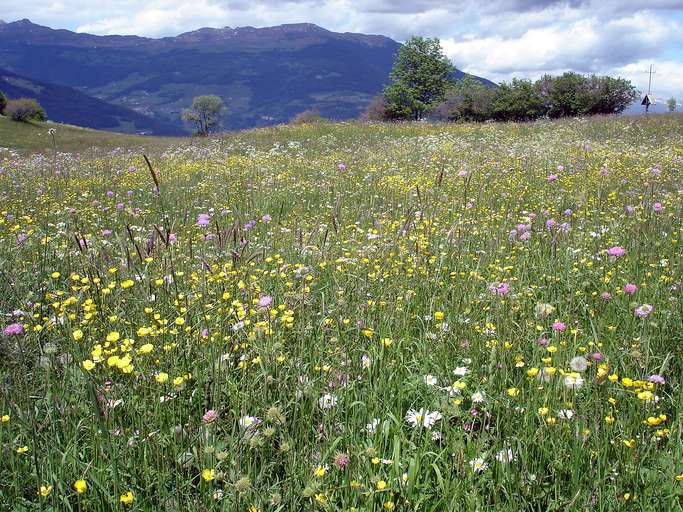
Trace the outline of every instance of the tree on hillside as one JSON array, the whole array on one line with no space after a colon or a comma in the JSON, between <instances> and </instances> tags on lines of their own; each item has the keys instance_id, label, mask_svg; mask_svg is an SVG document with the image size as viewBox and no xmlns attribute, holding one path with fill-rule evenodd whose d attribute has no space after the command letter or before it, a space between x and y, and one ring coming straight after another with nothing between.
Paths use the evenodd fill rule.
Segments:
<instances>
[{"instance_id":1,"label":"tree on hillside","mask_svg":"<svg viewBox=\"0 0 683 512\"><path fill-rule=\"evenodd\" d=\"M402 45L398 52L390 75L392 83L384 89L384 96L386 100L388 114L395 118L420 120L436 104L443 100L447 91L451 84L450 77L455 69L443 52L439 40L419 37L412 37Z\"/></svg>"},{"instance_id":2,"label":"tree on hillside","mask_svg":"<svg viewBox=\"0 0 683 512\"><path fill-rule=\"evenodd\" d=\"M191 108L183 110L182 117L184 121L192 123L196 126L197 134L204 136L208 135L210 131L219 126L221 121L227 110L221 98L215 95L202 95L193 98L193 100Z\"/></svg>"},{"instance_id":3,"label":"tree on hillside","mask_svg":"<svg viewBox=\"0 0 683 512\"><path fill-rule=\"evenodd\" d=\"M672 97L667 100L667 105L669 112L674 112L676 109L677 105L677 101L675 97Z\"/></svg>"},{"instance_id":4,"label":"tree on hillside","mask_svg":"<svg viewBox=\"0 0 683 512\"><path fill-rule=\"evenodd\" d=\"M47 115L45 111L35 99L27 98L21 98L14 100L9 100L4 109L4 114L16 121L28 122L32 120L41 121L47 121Z\"/></svg>"},{"instance_id":5,"label":"tree on hillside","mask_svg":"<svg viewBox=\"0 0 683 512\"><path fill-rule=\"evenodd\" d=\"M6 107L8 100L7 96L1 91L0 92L0 114L3 114L4 110L5 106Z\"/></svg>"}]
</instances>

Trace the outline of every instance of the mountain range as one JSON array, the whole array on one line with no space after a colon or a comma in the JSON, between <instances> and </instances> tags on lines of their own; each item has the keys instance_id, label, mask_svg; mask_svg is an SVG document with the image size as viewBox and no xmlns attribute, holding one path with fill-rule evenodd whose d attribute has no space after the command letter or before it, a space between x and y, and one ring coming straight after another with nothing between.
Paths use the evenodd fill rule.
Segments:
<instances>
[{"instance_id":1,"label":"mountain range","mask_svg":"<svg viewBox=\"0 0 683 512\"><path fill-rule=\"evenodd\" d=\"M222 97L228 108L225 129L241 129L287 122L298 112L313 108L329 119L356 118L389 81L389 75L399 43L385 36L332 32L312 24L291 24L272 27L204 28L173 37L149 38L134 36L100 36L41 26L26 19L10 23L0 22L0 89L12 97L23 96L38 98L52 120L117 131L162 134L189 133L180 119L180 111L190 105L193 97L202 94L216 94ZM474 77L490 86L494 83L482 78ZM460 79L465 74L457 70L455 78Z\"/></svg>"}]
</instances>

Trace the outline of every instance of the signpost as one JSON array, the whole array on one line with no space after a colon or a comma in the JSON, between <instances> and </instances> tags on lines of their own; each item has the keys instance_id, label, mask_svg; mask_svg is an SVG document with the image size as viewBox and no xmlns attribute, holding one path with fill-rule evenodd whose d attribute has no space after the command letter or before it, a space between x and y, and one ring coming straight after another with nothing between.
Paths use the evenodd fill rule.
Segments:
<instances>
[{"instance_id":1,"label":"signpost","mask_svg":"<svg viewBox=\"0 0 683 512\"><path fill-rule=\"evenodd\" d=\"M653 65L651 63L649 70L644 72L649 73L648 90L640 105L645 106L645 113L647 114L649 110L649 106L653 103L651 96L651 89L652 75L656 73L653 69Z\"/></svg>"}]
</instances>

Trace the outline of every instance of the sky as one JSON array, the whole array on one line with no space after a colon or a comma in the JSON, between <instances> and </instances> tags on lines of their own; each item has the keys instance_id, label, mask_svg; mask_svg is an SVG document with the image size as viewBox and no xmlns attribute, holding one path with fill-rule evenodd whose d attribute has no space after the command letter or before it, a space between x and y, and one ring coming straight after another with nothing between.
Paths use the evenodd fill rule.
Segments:
<instances>
[{"instance_id":1,"label":"sky","mask_svg":"<svg viewBox=\"0 0 683 512\"><path fill-rule=\"evenodd\" d=\"M118 1L66 0L4 0L0 14L6 22L26 18L43 25L96 34L133 34L152 37L169 36L203 27L271 26L286 23L311 22L333 31L381 34L402 42L412 35L439 38L446 54L459 69L500 82L517 77L534 79L546 73L557 74L568 70L629 78L641 91L647 90L649 64L654 64L653 94L660 102L673 95L683 104L683 0L485 0L288 0L122 0Z\"/></svg>"}]
</instances>

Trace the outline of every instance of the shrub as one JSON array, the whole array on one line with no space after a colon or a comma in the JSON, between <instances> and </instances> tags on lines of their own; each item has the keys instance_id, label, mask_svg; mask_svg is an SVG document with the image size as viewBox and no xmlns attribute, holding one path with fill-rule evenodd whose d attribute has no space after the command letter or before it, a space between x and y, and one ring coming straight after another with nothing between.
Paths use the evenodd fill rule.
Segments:
<instances>
[{"instance_id":1,"label":"shrub","mask_svg":"<svg viewBox=\"0 0 683 512\"><path fill-rule=\"evenodd\" d=\"M1 91L0 92L0 114L3 114L5 108L7 104L8 100L7 96Z\"/></svg>"},{"instance_id":2,"label":"shrub","mask_svg":"<svg viewBox=\"0 0 683 512\"><path fill-rule=\"evenodd\" d=\"M458 82L447 92L444 101L434 107L430 113L430 118L439 121L485 121L492 118L493 101L496 89L486 86L470 76L466 76Z\"/></svg>"},{"instance_id":3,"label":"shrub","mask_svg":"<svg viewBox=\"0 0 683 512\"><path fill-rule=\"evenodd\" d=\"M361 119L371 121L391 121L393 118L387 108L387 99L381 94L374 97L366 109L361 115Z\"/></svg>"},{"instance_id":4,"label":"shrub","mask_svg":"<svg viewBox=\"0 0 683 512\"><path fill-rule=\"evenodd\" d=\"M291 119L290 124L299 125L306 124L310 124L319 123L325 120L317 109L308 109L298 113Z\"/></svg>"},{"instance_id":5,"label":"shrub","mask_svg":"<svg viewBox=\"0 0 683 512\"><path fill-rule=\"evenodd\" d=\"M4 109L4 114L17 121L27 122L31 120L43 121L47 121L47 115L45 111L36 100L29 98L21 98L14 100L9 100Z\"/></svg>"}]
</instances>

